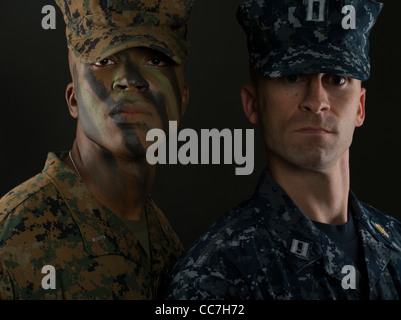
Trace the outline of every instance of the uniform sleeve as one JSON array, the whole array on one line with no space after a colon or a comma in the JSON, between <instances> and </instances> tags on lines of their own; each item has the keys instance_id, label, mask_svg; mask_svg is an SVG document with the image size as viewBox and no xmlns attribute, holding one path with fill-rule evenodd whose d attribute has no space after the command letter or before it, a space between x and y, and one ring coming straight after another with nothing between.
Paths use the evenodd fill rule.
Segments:
<instances>
[{"instance_id":1,"label":"uniform sleeve","mask_svg":"<svg viewBox=\"0 0 401 320\"><path fill-rule=\"evenodd\" d=\"M170 281L167 289L165 299L170 300L221 300L225 298L227 291L227 280L223 274L214 266L209 266L197 264L193 264L181 269L176 265L169 277Z\"/></svg>"},{"instance_id":2,"label":"uniform sleeve","mask_svg":"<svg viewBox=\"0 0 401 320\"><path fill-rule=\"evenodd\" d=\"M11 273L2 260L0 260L0 300L11 300L15 299L14 285L13 284L12 277Z\"/></svg>"}]
</instances>

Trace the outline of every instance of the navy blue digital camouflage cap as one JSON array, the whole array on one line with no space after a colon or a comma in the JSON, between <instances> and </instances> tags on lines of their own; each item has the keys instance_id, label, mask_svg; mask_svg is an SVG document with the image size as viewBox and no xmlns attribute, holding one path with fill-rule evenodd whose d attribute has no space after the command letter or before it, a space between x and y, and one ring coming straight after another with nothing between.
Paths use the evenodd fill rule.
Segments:
<instances>
[{"instance_id":1,"label":"navy blue digital camouflage cap","mask_svg":"<svg viewBox=\"0 0 401 320\"><path fill-rule=\"evenodd\" d=\"M344 76L365 81L370 77L369 35L384 5L373 0L251 0L243 3L238 7L237 18L247 36L251 65L262 76L266 78L272 78L298 74L315 73L326 73Z\"/></svg>"}]
</instances>

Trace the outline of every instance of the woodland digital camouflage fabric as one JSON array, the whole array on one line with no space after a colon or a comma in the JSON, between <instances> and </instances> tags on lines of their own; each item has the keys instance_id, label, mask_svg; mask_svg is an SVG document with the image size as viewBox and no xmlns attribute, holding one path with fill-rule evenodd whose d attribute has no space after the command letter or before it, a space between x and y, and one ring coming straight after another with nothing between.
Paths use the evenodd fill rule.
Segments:
<instances>
[{"instance_id":1,"label":"woodland digital camouflage fabric","mask_svg":"<svg viewBox=\"0 0 401 320\"><path fill-rule=\"evenodd\" d=\"M370 76L369 41L370 33L381 11L383 4L370 0L250 0L240 5L237 13L237 17L247 36L251 64L260 75L267 78L273 78L298 74L313 73L322 73L335 74L366 81ZM346 25L353 16L355 13L355 29L343 27L343 19ZM350 5L354 6L345 9L343 14L343 8Z\"/></svg>"},{"instance_id":2,"label":"woodland digital camouflage fabric","mask_svg":"<svg viewBox=\"0 0 401 320\"><path fill-rule=\"evenodd\" d=\"M63 14L66 26L67 47L79 58L84 62L91 63L102 60L122 50L132 47L147 47L161 52L179 64L183 64L189 52L189 45L187 23L194 0L115 0L111 1L101 0L55 0Z\"/></svg>"},{"instance_id":3,"label":"woodland digital camouflage fabric","mask_svg":"<svg viewBox=\"0 0 401 320\"><path fill-rule=\"evenodd\" d=\"M145 211L148 225L151 256L147 256L146 252L124 222L96 200L76 173L61 161L68 153L57 154L49 153L44 171L7 193L0 201L0 299L155 299L160 297L164 277L168 269L183 252L183 247L164 215L151 199L147 201ZM41 284L44 275L40 272L45 265L54 266L56 273L56 289L44 289Z\"/></svg>"},{"instance_id":4,"label":"woodland digital camouflage fabric","mask_svg":"<svg viewBox=\"0 0 401 320\"><path fill-rule=\"evenodd\" d=\"M236 299L315 300L360 299L359 292L355 289L343 289L343 280L346 274L342 272L344 266L352 266L353 262L327 235L316 227L273 180L266 169L254 195L227 214L222 217L188 250L174 267L169 278L170 283L165 296L169 299L195 300L200 299ZM350 192L351 210L363 245L369 285L369 299L401 299L401 223L393 218L357 200L354 194Z\"/></svg>"}]
</instances>

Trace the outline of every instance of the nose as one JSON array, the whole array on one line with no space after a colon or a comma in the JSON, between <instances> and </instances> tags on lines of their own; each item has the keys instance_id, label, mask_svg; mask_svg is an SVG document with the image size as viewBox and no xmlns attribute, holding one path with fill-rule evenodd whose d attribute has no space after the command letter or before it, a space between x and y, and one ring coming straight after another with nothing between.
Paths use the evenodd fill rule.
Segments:
<instances>
[{"instance_id":1,"label":"nose","mask_svg":"<svg viewBox=\"0 0 401 320\"><path fill-rule=\"evenodd\" d=\"M143 93L149 89L149 84L141 75L139 71L135 66L129 64L125 64L123 68L120 71L120 75L113 82L113 90L116 92L120 92L132 90L134 91L136 90Z\"/></svg>"},{"instance_id":2,"label":"nose","mask_svg":"<svg viewBox=\"0 0 401 320\"><path fill-rule=\"evenodd\" d=\"M328 96L328 94L323 84L323 78L319 75L315 75L309 79L308 84L306 88L305 94L301 103L299 106L302 111L307 112L311 112L315 114L320 114L318 113L329 111L330 107Z\"/></svg>"}]
</instances>

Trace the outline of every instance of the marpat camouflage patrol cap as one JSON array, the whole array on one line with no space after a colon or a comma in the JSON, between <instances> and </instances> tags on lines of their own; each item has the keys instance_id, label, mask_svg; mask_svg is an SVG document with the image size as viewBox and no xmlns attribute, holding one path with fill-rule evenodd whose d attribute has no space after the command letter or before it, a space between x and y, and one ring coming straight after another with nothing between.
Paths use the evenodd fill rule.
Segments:
<instances>
[{"instance_id":1,"label":"marpat camouflage patrol cap","mask_svg":"<svg viewBox=\"0 0 401 320\"><path fill-rule=\"evenodd\" d=\"M63 14L66 27L67 46L82 62L93 63L104 59L122 50L132 47L146 47L157 50L170 58L179 64L184 63L189 51L189 44L187 30L187 24L192 6L194 0L55 0Z\"/></svg>"},{"instance_id":2,"label":"marpat camouflage patrol cap","mask_svg":"<svg viewBox=\"0 0 401 320\"><path fill-rule=\"evenodd\" d=\"M368 37L381 11L383 4L370 0L251 0L243 3L238 7L237 18L247 36L251 65L262 76L266 78L273 78L297 74L314 73L326 73L344 76L365 81L370 77L369 43Z\"/></svg>"}]
</instances>

